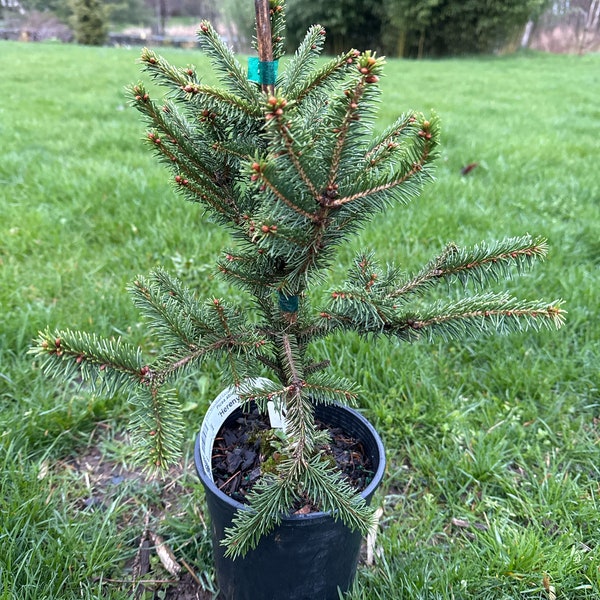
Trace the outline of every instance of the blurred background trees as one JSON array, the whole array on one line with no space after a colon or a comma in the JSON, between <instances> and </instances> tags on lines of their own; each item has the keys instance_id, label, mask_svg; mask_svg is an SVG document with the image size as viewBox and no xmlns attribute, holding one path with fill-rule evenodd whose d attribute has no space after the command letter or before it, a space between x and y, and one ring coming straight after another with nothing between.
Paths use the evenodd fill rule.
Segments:
<instances>
[{"instance_id":1,"label":"blurred background trees","mask_svg":"<svg viewBox=\"0 0 600 600\"><path fill-rule=\"evenodd\" d=\"M506 0L499 2L492 0L423 0L416 2L409 0L382 0L380 5L382 13L382 25L381 39L384 52L391 55L420 58L424 56L432 57L487 53L500 50L508 44L521 37L523 29L529 20L538 18L549 3L548 0Z\"/></svg>"},{"instance_id":2,"label":"blurred background trees","mask_svg":"<svg viewBox=\"0 0 600 600\"><path fill-rule=\"evenodd\" d=\"M319 22L328 30L327 52L335 54L348 47L376 50L387 55L413 58L455 56L497 52L515 49L521 46L555 51L600 49L600 0L435 0L291 0L287 0L289 48L295 47L309 25ZM0 25L13 17L30 23L53 19L70 26L78 38L76 13L84 8L89 18L94 18L100 29L105 22L112 32L130 28L146 28L151 35L166 36L170 27L188 25L191 29L188 35L193 36L193 26L203 18L212 20L236 51L250 51L255 3L249 0L76 0L0 0Z\"/></svg>"}]
</instances>

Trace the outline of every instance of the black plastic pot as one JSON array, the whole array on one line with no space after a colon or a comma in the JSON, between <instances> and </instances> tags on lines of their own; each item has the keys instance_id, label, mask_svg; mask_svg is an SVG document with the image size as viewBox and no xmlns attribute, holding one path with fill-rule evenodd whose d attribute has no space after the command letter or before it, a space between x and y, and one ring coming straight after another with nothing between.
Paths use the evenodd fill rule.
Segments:
<instances>
[{"instance_id":1,"label":"black plastic pot","mask_svg":"<svg viewBox=\"0 0 600 600\"><path fill-rule=\"evenodd\" d=\"M269 535L262 538L257 548L234 560L224 557L224 547L220 545L225 529L229 527L236 509L248 509L219 490L206 470L200 453L201 447L199 434L195 447L195 466L206 492L206 500L211 520L211 529L217 578L222 600L339 600L339 591L348 591L355 576L361 543L360 532L353 532L339 521L335 521L328 512L289 516ZM361 440L372 462L375 474L370 484L361 494L368 503L382 479L385 466L384 448L380 438L371 424L357 411L337 405L316 407L316 416L328 425L340 427L348 434ZM239 416L234 413L229 419Z\"/></svg>"}]
</instances>

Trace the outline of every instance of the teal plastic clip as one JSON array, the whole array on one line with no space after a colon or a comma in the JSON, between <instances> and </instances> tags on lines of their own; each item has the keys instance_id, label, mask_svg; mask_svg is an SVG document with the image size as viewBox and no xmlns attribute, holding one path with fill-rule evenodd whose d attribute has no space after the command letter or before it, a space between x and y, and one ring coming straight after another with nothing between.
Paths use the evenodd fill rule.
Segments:
<instances>
[{"instance_id":1,"label":"teal plastic clip","mask_svg":"<svg viewBox=\"0 0 600 600\"><path fill-rule=\"evenodd\" d=\"M250 57L248 60L248 80L257 83L265 85L275 85L277 77L278 65L278 60L274 61L260 61L258 57Z\"/></svg>"},{"instance_id":2,"label":"teal plastic clip","mask_svg":"<svg viewBox=\"0 0 600 600\"><path fill-rule=\"evenodd\" d=\"M294 313L298 312L299 306L299 298L297 295L293 296L287 296L283 293L279 291L279 306L281 311L287 313Z\"/></svg>"}]
</instances>

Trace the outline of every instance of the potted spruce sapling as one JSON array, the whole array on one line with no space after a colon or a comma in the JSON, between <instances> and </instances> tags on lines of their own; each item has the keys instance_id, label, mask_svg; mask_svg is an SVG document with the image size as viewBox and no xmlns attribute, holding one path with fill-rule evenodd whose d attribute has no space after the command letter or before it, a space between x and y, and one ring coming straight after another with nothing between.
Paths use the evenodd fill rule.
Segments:
<instances>
[{"instance_id":1,"label":"potted spruce sapling","mask_svg":"<svg viewBox=\"0 0 600 600\"><path fill-rule=\"evenodd\" d=\"M352 50L325 61L319 60L326 32L314 25L279 74L276 65L283 52L284 0L256 1L258 58L250 59L247 72L208 22L203 22L197 35L222 85L206 86L193 67L177 68L149 49L142 50L143 69L168 92L166 100L155 100L142 82L131 87L131 100L150 127L146 141L170 170L176 191L208 213L208 226L223 226L231 235L231 246L218 256L215 269L225 280L245 293L252 311L224 298L202 298L161 267L134 280L129 290L161 350L152 360L122 339L102 339L91 333L69 330L41 332L33 349L46 373L57 377L75 376L101 393L129 392L133 407L131 428L135 445L144 461L162 468L178 459L184 435L184 423L175 390L178 378L202 371L204 361L217 359L222 365L226 390L210 407L195 445L196 468L204 485L212 525L217 576L224 598L333 598L350 586L356 567L361 537L372 525L371 495L381 480L385 461L381 440L366 419L348 406L360 395L354 382L329 374L328 363L316 356L315 343L337 332L352 331L373 339L383 336L403 341L559 327L564 319L559 302L521 300L487 286L524 271L546 254L546 240L525 235L463 248L450 243L419 270L407 275L394 265L382 265L371 252L360 253L349 267L345 283L326 293L323 285L339 251L365 224L394 204L407 204L431 178L439 133L438 118L413 112L403 114L381 134L373 131L384 60L373 53ZM246 474L233 474L246 484L227 495L213 473L220 450L213 450L225 429L245 447L229 451L236 468L248 462ZM360 450L362 477L353 480L335 458L335 430L351 440L351 455ZM457 287L463 296L440 300L439 287Z\"/></svg>"}]
</instances>

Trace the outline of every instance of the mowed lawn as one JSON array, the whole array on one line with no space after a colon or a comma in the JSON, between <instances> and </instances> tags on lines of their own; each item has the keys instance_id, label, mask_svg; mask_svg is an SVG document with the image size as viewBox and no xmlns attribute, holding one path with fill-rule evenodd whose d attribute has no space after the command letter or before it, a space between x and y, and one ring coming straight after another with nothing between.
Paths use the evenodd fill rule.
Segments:
<instances>
[{"instance_id":1,"label":"mowed lawn","mask_svg":"<svg viewBox=\"0 0 600 600\"><path fill-rule=\"evenodd\" d=\"M417 201L377 218L341 254L331 282L338 280L357 249L371 247L381 257L413 272L451 240L460 245L528 233L548 237L549 257L530 273L498 287L528 298L564 299L568 316L563 330L448 343L401 345L338 335L316 349L338 374L358 379L364 390L360 406L379 429L387 447L389 465L386 481L374 501L383 508L372 566L362 563L351 599L600 599L600 300L600 56L522 55L491 58L414 62L390 60L384 81L378 129L409 108L440 114L444 130L436 180ZM130 598L135 557L144 531L158 534L208 591L214 587L203 495L190 462L191 446L206 406L220 390L217 364L181 384L179 393L190 427L182 465L164 479L146 478L131 462L126 430L129 410L126 398L96 398L69 383L44 379L26 350L40 328L73 327L142 344L150 354L155 348L126 292L127 282L161 264L197 288L200 297L237 296L215 275L214 258L229 242L227 235L204 220L200 210L177 196L167 174L143 144L144 131L137 113L127 105L123 86L140 79L137 50L0 42L0 600ZM164 597L172 577L153 553L145 598ZM196 51L164 50L177 65L196 64L214 82L208 63ZM473 162L478 165L465 177L460 169Z\"/></svg>"}]
</instances>

